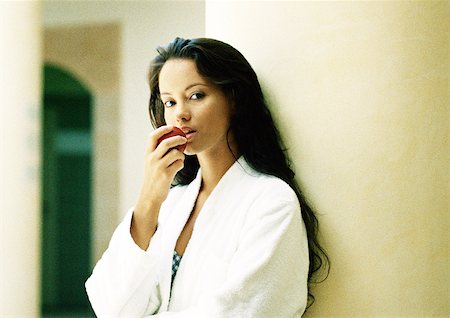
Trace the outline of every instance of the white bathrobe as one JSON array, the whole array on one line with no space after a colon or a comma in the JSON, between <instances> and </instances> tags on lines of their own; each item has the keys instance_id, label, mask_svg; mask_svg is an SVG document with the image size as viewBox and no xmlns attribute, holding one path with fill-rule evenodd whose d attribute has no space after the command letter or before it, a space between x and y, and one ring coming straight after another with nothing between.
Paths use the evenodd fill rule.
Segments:
<instances>
[{"instance_id":1,"label":"white bathrobe","mask_svg":"<svg viewBox=\"0 0 450 318\"><path fill-rule=\"evenodd\" d=\"M297 198L293 190L283 180L255 172L241 156L224 175L206 201L197 219L190 239L171 288L172 260L176 242L192 210L198 194L201 182L201 168L194 180L187 186L177 186L171 189L161 208L157 229L146 252L137 246L130 235L132 208L114 233L108 248L100 259L86 283L87 292L93 308L98 317L180 317L243 318L247 317L268 318L300 317L304 311L307 299L307 278L309 262L306 232Z\"/></svg>"}]
</instances>

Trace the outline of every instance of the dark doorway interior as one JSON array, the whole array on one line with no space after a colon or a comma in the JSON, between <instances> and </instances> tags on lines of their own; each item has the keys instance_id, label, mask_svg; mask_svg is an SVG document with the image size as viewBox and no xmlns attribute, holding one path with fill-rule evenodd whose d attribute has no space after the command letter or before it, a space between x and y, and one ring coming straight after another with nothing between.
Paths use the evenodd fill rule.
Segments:
<instances>
[{"instance_id":1,"label":"dark doorway interior","mask_svg":"<svg viewBox=\"0 0 450 318\"><path fill-rule=\"evenodd\" d=\"M42 222L42 287L41 291L42 315L46 317L59 317L70 316L93 317L83 284L90 273L91 223L92 117L92 97L88 89L73 75L59 67L46 64L44 68L43 135Z\"/></svg>"}]
</instances>

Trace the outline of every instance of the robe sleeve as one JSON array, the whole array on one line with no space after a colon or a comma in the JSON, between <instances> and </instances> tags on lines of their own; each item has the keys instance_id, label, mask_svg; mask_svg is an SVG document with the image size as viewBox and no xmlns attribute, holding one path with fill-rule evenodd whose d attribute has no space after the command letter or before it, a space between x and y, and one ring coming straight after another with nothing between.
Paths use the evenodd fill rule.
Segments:
<instances>
[{"instance_id":1,"label":"robe sleeve","mask_svg":"<svg viewBox=\"0 0 450 318\"><path fill-rule=\"evenodd\" d=\"M157 273L158 263L158 254L152 244L156 235L152 238L148 250L144 251L137 246L130 234L130 229L132 214L130 209L122 222L116 229L109 244L108 248L96 265L91 275L85 284L86 290L93 309L98 317L142 317L146 313L155 313L159 307L161 300L159 293Z\"/></svg>"},{"instance_id":2,"label":"robe sleeve","mask_svg":"<svg viewBox=\"0 0 450 318\"><path fill-rule=\"evenodd\" d=\"M200 296L198 302L191 307L179 312L164 312L149 316L156 318L217 317L226 318L245 317L269 318L300 317L305 309L307 301L307 281L309 264L307 240L305 227L301 217L299 204L294 192L281 186L282 190L274 189L260 195L251 208L240 237L240 243L230 262L225 283L216 290L210 290Z\"/></svg>"}]
</instances>

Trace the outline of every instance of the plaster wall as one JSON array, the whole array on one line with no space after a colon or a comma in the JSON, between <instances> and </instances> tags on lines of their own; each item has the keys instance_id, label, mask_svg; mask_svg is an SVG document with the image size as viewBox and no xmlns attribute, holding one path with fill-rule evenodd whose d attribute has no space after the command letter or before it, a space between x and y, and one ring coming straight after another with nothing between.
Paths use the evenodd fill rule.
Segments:
<instances>
[{"instance_id":1,"label":"plaster wall","mask_svg":"<svg viewBox=\"0 0 450 318\"><path fill-rule=\"evenodd\" d=\"M117 106L117 113L113 113L116 126L107 125L106 121L97 116L96 120L103 123L109 132L115 129L117 144L117 164L114 172L107 168L112 163L101 159L103 149L96 149L100 162L98 168L115 174L117 189L114 188L114 180L105 183L105 178L97 181L97 193L102 193L111 188L117 195L116 201L109 204L104 200L103 207L95 219L105 225L101 231L95 231L96 238L93 262L97 260L106 247L115 225L119 222L128 209L135 203L143 177L144 153L148 134L152 131L147 110L149 93L147 81L148 66L156 51L156 47L167 43L177 36L186 37L198 37L204 35L204 2L200 1L112 1L108 2L98 1L46 1L43 5L43 17L44 25L49 31L57 29L115 25L119 29L120 45L112 58L118 57L118 75L118 80L108 81L110 73L102 69L96 70L96 59L77 65L84 69L85 78L93 78L97 83L101 80L108 84L108 93L103 101L105 111L109 103ZM92 38L91 44L79 43L83 45L92 45L91 51L97 52L97 58L111 59L111 55L103 56L102 54L106 39L99 34L98 43ZM101 228L102 224L94 224L95 229ZM71 51L66 49L64 54L69 55ZM87 80L95 87L93 80ZM115 48L116 42L110 44ZM112 54L113 50L106 50ZM80 34L79 39L84 38Z\"/></svg>"},{"instance_id":2,"label":"plaster wall","mask_svg":"<svg viewBox=\"0 0 450 318\"><path fill-rule=\"evenodd\" d=\"M119 198L119 131L120 73L120 28L118 24L111 23L103 24L46 27L44 31L44 50L43 54L44 62L59 66L63 69L70 72L88 88L93 97L92 106L93 138L92 190L93 188L91 212L92 234L92 258L97 261L107 246L113 231L117 225L117 221Z\"/></svg>"},{"instance_id":3,"label":"plaster wall","mask_svg":"<svg viewBox=\"0 0 450 318\"><path fill-rule=\"evenodd\" d=\"M442 317L450 315L449 290L448 144L449 2L354 2L236 1L230 2L206 1L206 35L232 44L246 56L259 75L272 109L280 126L300 182L308 198L318 213L324 244L333 263L329 279L313 289L317 301L308 312L306 317Z\"/></svg>"},{"instance_id":4,"label":"plaster wall","mask_svg":"<svg viewBox=\"0 0 450 318\"><path fill-rule=\"evenodd\" d=\"M40 24L41 6L40 2L7 2L0 4L0 94L1 98L0 113L0 250L0 317L39 317L40 270L40 135L41 59L41 28Z\"/></svg>"}]
</instances>

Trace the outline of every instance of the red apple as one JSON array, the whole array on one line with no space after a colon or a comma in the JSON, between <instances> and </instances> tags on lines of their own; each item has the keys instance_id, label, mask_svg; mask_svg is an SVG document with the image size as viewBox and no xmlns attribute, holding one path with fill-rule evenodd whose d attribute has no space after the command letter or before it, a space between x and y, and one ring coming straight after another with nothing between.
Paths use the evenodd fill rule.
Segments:
<instances>
[{"instance_id":1,"label":"red apple","mask_svg":"<svg viewBox=\"0 0 450 318\"><path fill-rule=\"evenodd\" d=\"M172 137L179 135L183 137L186 137L186 135L182 130L177 127L174 127L172 131L164 135L158 139L157 144L159 145L160 142L167 138ZM185 149L187 145L187 143L174 147L176 148L182 152L184 152Z\"/></svg>"}]
</instances>

